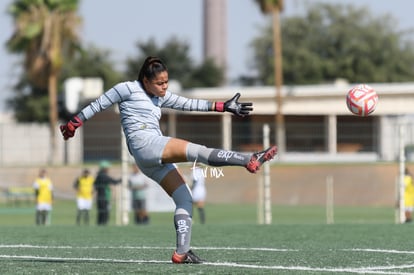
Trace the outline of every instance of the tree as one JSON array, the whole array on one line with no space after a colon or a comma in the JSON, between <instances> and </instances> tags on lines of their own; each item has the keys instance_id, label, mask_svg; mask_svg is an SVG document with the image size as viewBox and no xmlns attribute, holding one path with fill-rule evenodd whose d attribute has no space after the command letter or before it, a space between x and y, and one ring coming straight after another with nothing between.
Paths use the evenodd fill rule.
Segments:
<instances>
[{"instance_id":1,"label":"tree","mask_svg":"<svg viewBox=\"0 0 414 275\"><path fill-rule=\"evenodd\" d=\"M179 81L183 88L202 87L210 87L219 86L224 79L224 71L215 65L209 58L199 65L195 65L189 54L190 47L187 43L179 41L177 38L173 37L167 41L163 47L158 46L154 39L150 39L146 42L138 42L136 46L139 52L137 57L127 59L127 69L126 74L129 79L137 79L138 73L142 64L147 56L158 56L165 62L169 72L169 78Z\"/></svg>"},{"instance_id":2,"label":"tree","mask_svg":"<svg viewBox=\"0 0 414 275\"><path fill-rule=\"evenodd\" d=\"M111 60L111 53L109 50L101 49L93 45L90 45L77 51L71 59L67 61L62 69L61 75L59 83L63 83L67 79L73 77L80 77L84 78L95 77L102 79L104 87L104 90L107 90L117 83L124 79L123 75L115 69L115 65ZM59 117L60 117L66 120L70 119L74 114L68 112L63 105L63 101L62 97L59 101Z\"/></svg>"},{"instance_id":3,"label":"tree","mask_svg":"<svg viewBox=\"0 0 414 275\"><path fill-rule=\"evenodd\" d=\"M101 49L94 45L90 45L81 49L75 53L71 60L68 61L62 69L61 80L63 81L68 78L73 77L98 77L102 79L104 83L104 90L111 88L115 84L123 80L123 74L115 69L115 65L113 61L111 61L111 50Z\"/></svg>"},{"instance_id":4,"label":"tree","mask_svg":"<svg viewBox=\"0 0 414 275\"><path fill-rule=\"evenodd\" d=\"M414 76L414 44L412 40L412 33L399 30L395 20L389 15L374 17L367 8L356 8L350 5L316 4L311 6L304 16L285 17L282 21L283 76L284 82L288 84L309 84L322 83L340 78L344 78L353 83L368 82L390 82L411 81ZM274 84L274 78L271 72L273 65L269 57L269 51L272 47L271 26L266 26L260 36L253 40L252 47L254 52L252 65L257 71L257 82L266 85Z\"/></svg>"},{"instance_id":5,"label":"tree","mask_svg":"<svg viewBox=\"0 0 414 275\"><path fill-rule=\"evenodd\" d=\"M15 25L15 30L11 37L7 42L7 46L10 52L20 54L24 54L24 75L23 80L27 80L27 83L32 89L35 95L37 90L41 95L42 91L48 91L48 101L51 147L51 151L50 162L56 162L56 140L55 133L58 119L57 100L58 79L65 56L69 56L77 47L78 41L77 28L80 23L80 19L76 13L78 5L78 0L16 0L9 6L9 14L13 17ZM40 96L41 100L45 98Z\"/></svg>"},{"instance_id":6,"label":"tree","mask_svg":"<svg viewBox=\"0 0 414 275\"><path fill-rule=\"evenodd\" d=\"M47 89L37 88L29 86L29 82L26 76L22 75L19 80L14 87L15 92L13 97L8 100L9 109L10 108L14 110L14 115L17 121L24 122L47 122L49 118L49 100L48 96Z\"/></svg>"}]
</instances>

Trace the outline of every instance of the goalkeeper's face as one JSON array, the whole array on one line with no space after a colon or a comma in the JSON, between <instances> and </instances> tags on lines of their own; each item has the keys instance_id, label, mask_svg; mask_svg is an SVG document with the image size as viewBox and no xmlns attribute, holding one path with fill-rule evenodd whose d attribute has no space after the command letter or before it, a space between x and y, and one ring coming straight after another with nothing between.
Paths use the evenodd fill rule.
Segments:
<instances>
[{"instance_id":1,"label":"goalkeeper's face","mask_svg":"<svg viewBox=\"0 0 414 275\"><path fill-rule=\"evenodd\" d=\"M164 71L157 74L156 77L150 80L146 78L144 79L145 87L146 92L152 95L159 97L164 97L168 88L168 71Z\"/></svg>"}]
</instances>

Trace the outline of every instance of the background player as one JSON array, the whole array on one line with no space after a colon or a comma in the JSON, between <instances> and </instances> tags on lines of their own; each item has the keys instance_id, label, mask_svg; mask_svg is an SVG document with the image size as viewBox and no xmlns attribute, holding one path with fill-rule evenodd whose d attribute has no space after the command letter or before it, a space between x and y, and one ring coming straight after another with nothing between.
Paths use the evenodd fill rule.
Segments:
<instances>
[{"instance_id":1,"label":"background player","mask_svg":"<svg viewBox=\"0 0 414 275\"><path fill-rule=\"evenodd\" d=\"M206 196L205 177L203 168L199 165L194 165L192 169L192 192L193 202L196 207L198 211L200 221L201 225L205 223L205 202Z\"/></svg>"},{"instance_id":2,"label":"background player","mask_svg":"<svg viewBox=\"0 0 414 275\"><path fill-rule=\"evenodd\" d=\"M53 185L51 179L47 175L46 169L41 169L38 176L33 183L33 187L35 191L36 203L36 225L46 225L47 222L50 223L50 211L52 210L53 196Z\"/></svg>"},{"instance_id":3,"label":"background player","mask_svg":"<svg viewBox=\"0 0 414 275\"><path fill-rule=\"evenodd\" d=\"M414 183L413 178L408 168L405 169L404 182L405 187L404 190L404 205L405 219L405 223L411 223L412 221L412 214L414 207Z\"/></svg>"},{"instance_id":4,"label":"background player","mask_svg":"<svg viewBox=\"0 0 414 275\"><path fill-rule=\"evenodd\" d=\"M74 184L74 188L77 192L77 205L76 224L80 226L82 218L85 225L89 225L90 215L90 211L92 207L92 203L94 191L94 178L88 169L84 169L81 175L75 180Z\"/></svg>"},{"instance_id":5,"label":"background player","mask_svg":"<svg viewBox=\"0 0 414 275\"><path fill-rule=\"evenodd\" d=\"M132 208L134 212L134 222L137 224L149 224L149 217L146 208L146 190L149 186L148 178L144 174L140 172L139 168L135 165L132 166L132 172L129 176L128 183L128 187L130 188L132 197Z\"/></svg>"}]
</instances>

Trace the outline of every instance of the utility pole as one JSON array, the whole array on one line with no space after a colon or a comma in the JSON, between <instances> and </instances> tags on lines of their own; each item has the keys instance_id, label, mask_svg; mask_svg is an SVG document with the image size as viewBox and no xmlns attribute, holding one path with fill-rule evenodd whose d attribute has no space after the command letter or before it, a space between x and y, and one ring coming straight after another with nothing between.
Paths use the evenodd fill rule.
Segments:
<instances>
[{"instance_id":1,"label":"utility pole","mask_svg":"<svg viewBox=\"0 0 414 275\"><path fill-rule=\"evenodd\" d=\"M276 108L277 108L275 116L276 130L276 141L278 148L278 152L283 154L286 150L285 145L285 128L284 117L282 111L282 105L283 100L282 93L283 78L282 59L282 47L281 38L280 17L280 13L283 0L278 5L273 7L273 33L274 55L274 71L276 95L275 99L276 101Z\"/></svg>"}]
</instances>

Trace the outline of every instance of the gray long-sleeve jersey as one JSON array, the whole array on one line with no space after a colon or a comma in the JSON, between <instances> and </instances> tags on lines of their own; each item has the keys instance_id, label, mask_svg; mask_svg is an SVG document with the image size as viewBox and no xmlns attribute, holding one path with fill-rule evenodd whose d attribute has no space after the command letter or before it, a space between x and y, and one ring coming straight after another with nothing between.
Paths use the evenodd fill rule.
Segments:
<instances>
[{"instance_id":1,"label":"gray long-sleeve jersey","mask_svg":"<svg viewBox=\"0 0 414 275\"><path fill-rule=\"evenodd\" d=\"M150 97L144 90L138 81L120 82L107 91L87 106L78 114L79 118L85 121L89 119L97 113L102 111L108 108L114 104L118 103L119 107L121 122L127 140L138 134L138 131L149 131L157 135L162 135L160 128L159 121L161 118L161 108L168 108L186 111L210 111L211 107L211 102L200 99L191 99L177 95L167 90L165 97Z\"/></svg>"}]
</instances>

